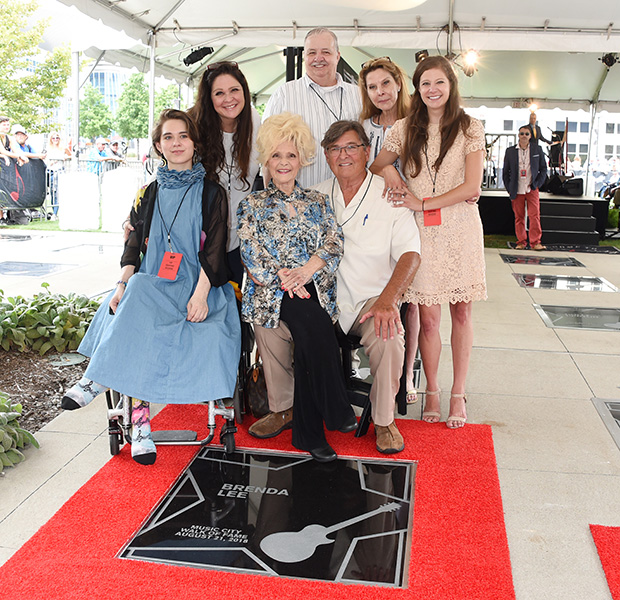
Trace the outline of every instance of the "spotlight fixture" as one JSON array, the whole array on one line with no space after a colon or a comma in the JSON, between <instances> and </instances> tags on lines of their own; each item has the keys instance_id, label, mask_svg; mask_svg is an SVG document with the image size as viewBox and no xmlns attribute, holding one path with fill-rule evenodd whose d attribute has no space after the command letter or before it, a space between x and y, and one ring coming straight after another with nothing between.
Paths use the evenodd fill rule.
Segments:
<instances>
[{"instance_id":1,"label":"spotlight fixture","mask_svg":"<svg viewBox=\"0 0 620 600\"><path fill-rule=\"evenodd\" d=\"M189 66L201 60L206 56L213 53L213 47L202 47L193 51L183 59L183 63L187 66Z\"/></svg>"},{"instance_id":2,"label":"spotlight fixture","mask_svg":"<svg viewBox=\"0 0 620 600\"><path fill-rule=\"evenodd\" d=\"M616 53L608 53L599 58L602 62L608 69L618 62L618 54Z\"/></svg>"},{"instance_id":3,"label":"spotlight fixture","mask_svg":"<svg viewBox=\"0 0 620 600\"><path fill-rule=\"evenodd\" d=\"M464 63L463 70L466 76L471 77L473 76L477 69L477 63L479 59L479 54L475 50L469 49L466 53L462 54L462 58Z\"/></svg>"},{"instance_id":4,"label":"spotlight fixture","mask_svg":"<svg viewBox=\"0 0 620 600\"><path fill-rule=\"evenodd\" d=\"M421 50L415 53L415 59L416 63L420 63L421 61L429 56L428 50Z\"/></svg>"}]
</instances>

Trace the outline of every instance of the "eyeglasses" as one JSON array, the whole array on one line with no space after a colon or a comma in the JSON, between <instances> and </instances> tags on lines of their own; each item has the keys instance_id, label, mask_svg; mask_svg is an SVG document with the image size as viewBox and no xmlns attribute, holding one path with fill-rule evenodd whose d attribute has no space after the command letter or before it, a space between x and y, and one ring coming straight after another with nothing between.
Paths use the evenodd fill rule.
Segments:
<instances>
[{"instance_id":1,"label":"eyeglasses","mask_svg":"<svg viewBox=\"0 0 620 600\"><path fill-rule=\"evenodd\" d=\"M386 60L390 62L392 62L390 57L389 56L385 56L383 57L379 57L371 59L363 63L362 62L361 68L363 69L370 66L374 63L381 60Z\"/></svg>"},{"instance_id":2,"label":"eyeglasses","mask_svg":"<svg viewBox=\"0 0 620 600\"><path fill-rule=\"evenodd\" d=\"M233 61L219 61L221 62L211 63L206 66L207 71L212 71L217 69L222 66L229 66L234 68L238 68L238 63Z\"/></svg>"},{"instance_id":3,"label":"eyeglasses","mask_svg":"<svg viewBox=\"0 0 620 600\"><path fill-rule=\"evenodd\" d=\"M366 145L359 143L361 144L350 144L343 146L332 146L327 149L328 154L333 157L336 157L340 155L341 151L344 151L346 155L350 155L357 154L360 147L364 147Z\"/></svg>"},{"instance_id":4,"label":"eyeglasses","mask_svg":"<svg viewBox=\"0 0 620 600\"><path fill-rule=\"evenodd\" d=\"M518 136L524 136L529 137L531 136L530 132L524 131L526 132L519 132Z\"/></svg>"}]
</instances>

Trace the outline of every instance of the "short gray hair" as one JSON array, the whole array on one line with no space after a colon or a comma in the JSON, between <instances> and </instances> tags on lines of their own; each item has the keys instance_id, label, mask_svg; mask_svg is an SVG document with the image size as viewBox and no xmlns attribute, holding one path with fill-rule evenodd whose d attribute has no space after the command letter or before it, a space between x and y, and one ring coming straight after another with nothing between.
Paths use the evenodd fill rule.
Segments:
<instances>
[{"instance_id":1,"label":"short gray hair","mask_svg":"<svg viewBox=\"0 0 620 600\"><path fill-rule=\"evenodd\" d=\"M304 39L304 47L305 47L307 40L312 36L321 34L325 33L329 34L332 38L337 52L339 52L339 46L338 39L335 33L329 29L323 27L319 27L311 30L307 33Z\"/></svg>"}]
</instances>

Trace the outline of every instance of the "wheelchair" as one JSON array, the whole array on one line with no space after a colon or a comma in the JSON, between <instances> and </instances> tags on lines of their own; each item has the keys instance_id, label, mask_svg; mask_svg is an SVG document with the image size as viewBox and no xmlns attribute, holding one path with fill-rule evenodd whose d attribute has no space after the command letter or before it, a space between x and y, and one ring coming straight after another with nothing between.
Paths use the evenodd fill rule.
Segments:
<instances>
[{"instance_id":1,"label":"wheelchair","mask_svg":"<svg viewBox=\"0 0 620 600\"><path fill-rule=\"evenodd\" d=\"M156 445L196 445L202 447L211 443L215 436L217 426L216 417L223 417L224 421L219 434L219 440L226 454L233 454L236 448L235 437L237 430L236 423L242 424L246 408L245 393L247 376L251 362L251 354L254 343L254 333L250 325L242 322L242 332L241 353L235 389L232 398L208 401L207 437L199 440L197 432L190 430L178 430L152 431L152 437ZM132 407L132 398L113 390L107 390L106 395L109 442L111 456L117 455L125 442L131 444L132 423L131 419Z\"/></svg>"}]
</instances>

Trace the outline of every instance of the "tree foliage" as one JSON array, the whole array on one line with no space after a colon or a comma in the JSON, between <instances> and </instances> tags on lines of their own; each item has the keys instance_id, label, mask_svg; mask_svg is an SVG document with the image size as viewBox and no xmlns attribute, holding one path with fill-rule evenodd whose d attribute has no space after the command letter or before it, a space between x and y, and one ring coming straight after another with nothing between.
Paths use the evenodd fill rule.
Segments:
<instances>
[{"instance_id":1,"label":"tree foliage","mask_svg":"<svg viewBox=\"0 0 620 600\"><path fill-rule=\"evenodd\" d=\"M84 137L92 139L101 136L105 137L109 135L112 129L112 118L110 109L105 103L101 93L89 83L84 88L84 97L80 102L80 135Z\"/></svg>"},{"instance_id":2,"label":"tree foliage","mask_svg":"<svg viewBox=\"0 0 620 600\"><path fill-rule=\"evenodd\" d=\"M167 108L177 108L179 105L183 111L183 104L179 104L179 88L177 84L170 84L155 94L155 98L154 119L157 120L162 111Z\"/></svg>"},{"instance_id":3,"label":"tree foliage","mask_svg":"<svg viewBox=\"0 0 620 600\"><path fill-rule=\"evenodd\" d=\"M43 122L50 110L58 106L70 72L70 51L68 46L60 47L43 57L38 47L42 40L48 21L44 19L29 26L28 20L38 7L37 0L3 0L0 4L0 102L1 112L22 125L30 132L40 132L45 129Z\"/></svg>"},{"instance_id":4,"label":"tree foliage","mask_svg":"<svg viewBox=\"0 0 620 600\"><path fill-rule=\"evenodd\" d=\"M115 123L116 123L116 129L120 135L128 139L135 139L146 138L148 134L148 87L144 80L143 73L134 73L130 77L122 86L122 92L119 100Z\"/></svg>"}]
</instances>

